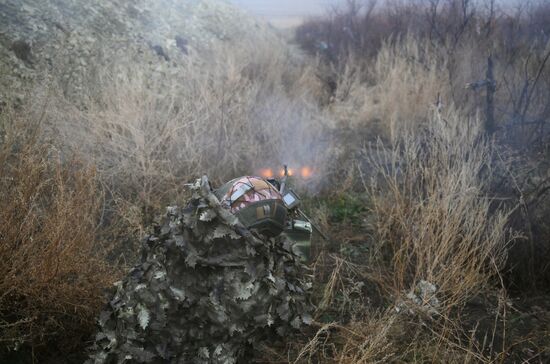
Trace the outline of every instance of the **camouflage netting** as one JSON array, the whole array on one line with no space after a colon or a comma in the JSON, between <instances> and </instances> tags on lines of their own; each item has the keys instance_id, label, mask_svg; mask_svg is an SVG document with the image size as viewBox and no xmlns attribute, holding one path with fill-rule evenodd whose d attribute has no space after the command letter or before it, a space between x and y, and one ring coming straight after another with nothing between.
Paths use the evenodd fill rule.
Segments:
<instances>
[{"instance_id":1,"label":"camouflage netting","mask_svg":"<svg viewBox=\"0 0 550 364\"><path fill-rule=\"evenodd\" d=\"M101 313L99 320L100 327L89 363L119 363L123 362L150 363L235 363L247 346L277 335L283 335L310 322L306 292L311 285L304 280L304 272L298 258L292 251L290 242L282 236L270 239L258 237L243 227L232 214L220 207L219 202L210 189L207 179L203 177L195 186L193 198L186 208L171 207L162 223L154 227L154 233L144 240L142 263L131 270L127 278L117 285L117 292L105 311Z\"/></svg>"}]
</instances>

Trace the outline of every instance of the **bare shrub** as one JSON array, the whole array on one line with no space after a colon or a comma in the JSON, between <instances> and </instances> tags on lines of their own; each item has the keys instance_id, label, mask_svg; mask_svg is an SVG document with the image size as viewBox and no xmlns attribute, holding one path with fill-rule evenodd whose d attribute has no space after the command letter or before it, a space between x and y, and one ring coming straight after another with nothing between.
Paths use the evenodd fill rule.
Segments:
<instances>
[{"instance_id":1,"label":"bare shrub","mask_svg":"<svg viewBox=\"0 0 550 364\"><path fill-rule=\"evenodd\" d=\"M98 168L98 176L109 192L110 209L123 220L130 235L139 237L156 214L167 204L182 198L185 184L203 174L208 174L213 182L218 184L240 175L257 173L262 168L277 168L285 163L291 166L318 165L320 176L326 149L320 141L326 123L325 118L310 93L310 86L316 83L314 74L296 58L288 57L284 48L258 47L252 44L250 49L236 50L225 46L212 52L218 55L208 61L189 56L184 63L158 71L116 64L100 76L100 87L91 87L92 93L79 104L69 101L54 89L37 92L37 102L47 104L44 119L52 138L64 153L79 152L88 156Z\"/></svg>"},{"instance_id":2,"label":"bare shrub","mask_svg":"<svg viewBox=\"0 0 550 364\"><path fill-rule=\"evenodd\" d=\"M286 342L284 348L278 347L277 343L264 348L258 353L261 362L274 363L278 362L303 363L382 363L399 357L395 330L400 331L402 319L396 310L383 308L380 302L375 302L380 293L377 289L383 285L382 279L372 272L371 267L355 264L339 256L323 252L314 263L315 290L314 299L317 303L314 321L310 329Z\"/></svg>"},{"instance_id":3,"label":"bare shrub","mask_svg":"<svg viewBox=\"0 0 550 364\"><path fill-rule=\"evenodd\" d=\"M495 337L495 332L506 319L506 313L497 313L494 327L489 328L493 333L493 337L487 340L487 328L482 329L476 326L471 330L464 327L461 318L463 311L458 315L454 312L450 314L444 313L435 317L431 317L420 312L414 314L400 309L391 280L391 275L374 272L378 268L374 263L364 264L357 264L335 255L321 255L314 265L316 286L318 290L323 284L324 290L314 297L318 303L312 328L281 343L273 343L258 352L259 362L274 363L286 362L297 363L381 363L398 361L443 362L455 363L472 362L491 363L499 358L506 357L509 343L498 348L500 344ZM381 294L382 302L375 298Z\"/></svg>"},{"instance_id":4,"label":"bare shrub","mask_svg":"<svg viewBox=\"0 0 550 364\"><path fill-rule=\"evenodd\" d=\"M82 346L82 339L92 332L97 311L103 304L102 291L116 279L116 269L108 266L104 258L105 250L97 238L97 229L101 208L101 191L97 186L95 169L74 158L62 160L56 150L40 141L40 124L30 124L25 120L4 112L4 133L0 149L0 243L0 332L0 343L3 348L14 349L26 346L43 350L45 345L54 343L62 350L71 350Z\"/></svg>"},{"instance_id":5,"label":"bare shrub","mask_svg":"<svg viewBox=\"0 0 550 364\"><path fill-rule=\"evenodd\" d=\"M531 242L516 245L510 266L519 280L545 286L548 275L547 264L534 262L534 255L545 256L547 236L548 226L536 217L542 216L546 201L547 168L543 160L547 159L547 148L549 137L550 108L547 101L550 90L550 54L547 33L548 4L540 1L529 1L507 6L491 0L479 2L450 0L424 2L411 0L379 3L372 10L366 2L349 1L347 9L330 11L325 17L308 22L297 31L297 38L304 48L319 56L326 63L324 67L331 70L325 78L326 87L332 92L328 108L336 122L334 144L347 146L335 153L334 174L347 181L354 179L352 161L360 157L361 146L380 137L387 143L397 142L402 135L424 127L429 122L432 109L456 109L463 119L485 117L487 133L495 135L497 145L512 149L511 153L519 162L520 168L512 173L514 178L504 168L496 172L507 176L492 186L492 194L515 201L511 205L523 205L514 211L514 227L524 232ZM520 273L519 267L528 267L529 274ZM526 205L526 196L538 196ZM362 43L353 40L372 39ZM345 186L358 186L346 182ZM362 26L363 21L371 24Z\"/></svg>"},{"instance_id":6,"label":"bare shrub","mask_svg":"<svg viewBox=\"0 0 550 364\"><path fill-rule=\"evenodd\" d=\"M343 185L361 188L357 183L342 183L349 180L359 181L353 162L361 157L361 148L367 143L375 142L379 138L388 143L396 142L402 135L420 129L426 125L434 108L452 107L451 96L451 86L446 69L448 57L426 41L421 41L411 37L384 43L375 59L367 60L354 56L349 56L341 71L333 70L335 85L334 94L327 108L334 121L332 132L332 159L329 171L333 172L334 179Z\"/></svg>"},{"instance_id":7,"label":"bare shrub","mask_svg":"<svg viewBox=\"0 0 550 364\"><path fill-rule=\"evenodd\" d=\"M354 130L369 130L371 140L381 137L387 140L395 140L401 133L417 129L426 122L434 105L440 100L448 100L450 93L449 81L446 72L446 58L427 42L422 42L409 37L394 43L384 43L375 60L365 64L360 60L350 56L343 72L337 78L337 89L331 109L344 126L348 125Z\"/></svg>"},{"instance_id":8,"label":"bare shrub","mask_svg":"<svg viewBox=\"0 0 550 364\"><path fill-rule=\"evenodd\" d=\"M332 93L338 112L343 109L342 118L368 120L373 134L380 130L387 135L387 128L377 124L391 124L402 116L416 120L420 111L424 113L427 105L436 104L459 107L470 118L485 109L487 59L491 57L494 62L496 86L494 113L498 129L517 145L539 143L548 134L544 129L550 114L546 101L549 90L548 62L549 56L546 18L549 8L545 2L529 1L504 6L493 0L479 1L445 0L428 2L415 0L380 2L352 0L346 2L343 8L333 8L324 17L308 21L296 30L296 39L305 50L317 55L333 68L332 75L326 78L327 87ZM383 97L370 97L364 102L365 96L373 85L387 92L389 102ZM346 109L360 109L352 116ZM343 94L347 102L339 105Z\"/></svg>"},{"instance_id":9,"label":"bare shrub","mask_svg":"<svg viewBox=\"0 0 550 364\"><path fill-rule=\"evenodd\" d=\"M507 244L510 238L506 226L511 212L502 208L487 194L492 171L492 145L480 138L477 123L465 123L452 112L443 117L438 114L424 132L404 136L391 150L381 147L367 152L373 177L365 181L365 188L370 192L374 217L375 247L373 255L383 264L388 263L393 273L395 292L412 290L418 280L426 280L436 285L442 296L444 312L448 309L463 304L471 297L485 288L505 262Z\"/></svg>"},{"instance_id":10,"label":"bare shrub","mask_svg":"<svg viewBox=\"0 0 550 364\"><path fill-rule=\"evenodd\" d=\"M352 262L340 254L321 253L313 266L317 291L314 297L317 303L315 330L299 336L283 349L269 348L269 358L286 358L293 363L366 363L395 361L478 362L490 363L505 357L509 348L506 337L506 293L502 289L493 328L465 327L462 318L471 314L466 306L474 298L492 291L496 286L503 285L501 274L507 255L508 243L517 236L507 228L512 211L490 195L491 184L497 163L492 142L484 139L480 124L476 120L464 121L456 111L448 110L445 114L435 113L430 124L402 133L388 149L381 143L370 149L365 149L364 162L360 162L359 167L369 199L368 216L362 215L365 226L360 228L366 248L360 257ZM436 289L433 295L438 301L433 312L403 310L401 303L421 280L433 283ZM487 330L493 330L492 338L487 338Z\"/></svg>"},{"instance_id":11,"label":"bare shrub","mask_svg":"<svg viewBox=\"0 0 550 364\"><path fill-rule=\"evenodd\" d=\"M333 323L321 325L311 340L304 345L291 363L312 363L316 362L345 364L350 363L384 363L395 357L395 347L391 339L391 332L394 328L394 323L398 317L393 313L387 312L382 314L371 311L369 317L363 320L344 325Z\"/></svg>"}]
</instances>

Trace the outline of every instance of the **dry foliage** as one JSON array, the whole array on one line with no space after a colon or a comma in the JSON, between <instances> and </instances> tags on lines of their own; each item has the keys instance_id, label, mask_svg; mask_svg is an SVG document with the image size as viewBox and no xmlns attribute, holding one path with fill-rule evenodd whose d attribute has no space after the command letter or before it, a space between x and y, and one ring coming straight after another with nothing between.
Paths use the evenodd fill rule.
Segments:
<instances>
[{"instance_id":1,"label":"dry foliage","mask_svg":"<svg viewBox=\"0 0 550 364\"><path fill-rule=\"evenodd\" d=\"M191 58L176 67L154 71L118 65L99 72L88 97L75 103L53 88L34 93L34 103L23 107L27 120L44 121L45 136L32 127L7 127L0 149L0 275L0 341L13 348L23 342L37 345L60 337L70 342L89 330L98 305L99 290L113 280L113 273L102 261L97 234L110 234L111 241L130 241L132 250L151 219L169 203L184 197L184 183L206 173L216 182L281 164L314 165L319 175L337 183L328 187L329 192L353 191L359 185L368 191L370 210L357 230L369 254L352 263L342 256L322 254L315 267L318 307L316 328L281 348L265 348L269 362L322 363L367 363L400 360L412 362L495 362L505 358L506 352L494 353L496 323L492 339L479 342L476 329L467 332L458 317L467 301L487 289L501 272L511 234L507 229L510 213L522 210L527 221L530 205L513 210L514 200L506 206L493 197L493 174L511 174L495 162L493 141L486 139L474 119L483 112L484 89L471 86L484 77L488 52L495 54L496 116L499 121L497 142L507 136L522 145L547 147L544 125L548 117L548 46L538 30L546 27L542 10L507 16L486 9L472 13L471 1L431 1L432 7L419 6L417 2L395 2L380 14L368 6L361 11L352 0L350 11L301 27L298 42L320 57L306 66L285 50L250 44L238 49L213 49L210 61ZM440 305L437 317L408 316L395 310L395 304L422 280L435 284ZM516 187L519 196L541 196L548 191L546 175L533 194ZM331 228L331 210L320 213L323 228ZM76 151L87 157L84 164L70 158ZM385 142L368 149L364 145L379 138ZM530 181L531 167L522 177ZM505 313L506 301L496 311ZM87 167L92 161L97 170Z\"/></svg>"},{"instance_id":2,"label":"dry foliage","mask_svg":"<svg viewBox=\"0 0 550 364\"><path fill-rule=\"evenodd\" d=\"M512 235L508 233L507 227L510 211L499 207L498 201L493 201L488 193L493 165L492 145L481 137L476 123L471 122L466 124L451 113L446 116L437 114L426 131L406 136L390 150L380 146L375 150L368 151L371 178L365 177L365 187L369 192L372 203L374 242L373 255L381 262L388 262L393 273L395 291L412 290L419 280L426 280L436 285L444 300L444 313L454 306L463 304L470 298L482 290L501 269L506 257L506 249Z\"/></svg>"},{"instance_id":3,"label":"dry foliage","mask_svg":"<svg viewBox=\"0 0 550 364\"><path fill-rule=\"evenodd\" d=\"M449 111L443 115L436 113L428 127L401 135L392 148L385 148L382 143L366 151L365 159L358 165L369 197L369 210L363 228L364 243L370 249L352 261L337 254L328 256L323 251L313 266L317 291L315 298L317 305L315 330L299 337L283 349L269 349L270 363L284 362L283 357L294 363L371 363L397 361L462 363L467 362L493 363L503 360L514 343L506 337L508 301L505 290L501 290L495 310L494 327L466 327L462 320L470 314L465 307L472 299L503 285L501 272L510 240L517 236L506 228L511 211L489 195L494 168L503 168L495 160L492 143L483 137L478 122L460 120L456 112ZM409 305L404 310L402 303L421 279L430 282L437 288L433 295L439 302L432 313L427 313L422 306Z\"/></svg>"},{"instance_id":4,"label":"dry foliage","mask_svg":"<svg viewBox=\"0 0 550 364\"><path fill-rule=\"evenodd\" d=\"M342 6L331 9L323 18L311 19L297 29L296 38L301 47L320 58L325 66L319 73L331 95L328 105L342 128L350 126L354 129L346 137L374 138L379 135L391 141L400 130L415 128L427 121L432 106L459 109L466 119L487 113L486 102L488 57L492 58L495 86L493 120L500 138L517 147L543 148L548 138L547 126L550 114L547 101L550 90L550 52L548 40L548 28L549 6L543 1L523 1L505 6L493 0L469 1L456 0L426 1L415 0L380 2L365 0L347 0Z\"/></svg>"},{"instance_id":5,"label":"dry foliage","mask_svg":"<svg viewBox=\"0 0 550 364\"><path fill-rule=\"evenodd\" d=\"M22 346L41 347L48 343L55 343L64 350L80 346L82 338L91 333L98 310L103 304L102 291L116 279L115 270L107 265L103 257L104 248L98 244L97 229L100 213L101 193L96 182L96 171L76 159L62 160L54 149L40 141L40 126L4 113L3 137L0 147L0 246L0 342L3 348L16 349Z\"/></svg>"},{"instance_id":6,"label":"dry foliage","mask_svg":"<svg viewBox=\"0 0 550 364\"><path fill-rule=\"evenodd\" d=\"M431 111L438 100L447 100L450 93L450 84L445 70L447 61L434 47L409 36L395 44L385 43L373 60L367 61L351 56L347 60L342 71L336 75L336 88L333 101L329 106L331 111L339 121L340 126L346 126L371 140L381 137L387 140L395 140L404 132L413 131L424 125L429 118Z\"/></svg>"},{"instance_id":7,"label":"dry foliage","mask_svg":"<svg viewBox=\"0 0 550 364\"><path fill-rule=\"evenodd\" d=\"M97 166L99 178L109 192L109 210L125 221L127 231L137 238L165 205L184 198L184 184L206 173L216 185L239 175L258 173L261 168L277 168L285 164L292 166L316 165L323 166L326 156L325 149L320 141L326 121L311 94L315 80L310 67L306 67L293 57L287 57L285 49L252 46L247 50L236 50L228 47L211 51L218 55L209 60L201 60L190 56L180 64L159 72L118 64L101 74L99 84L82 104L75 104L52 88L37 94L34 102L47 105L44 118L51 137L63 152L69 154L76 151L85 155Z\"/></svg>"}]
</instances>

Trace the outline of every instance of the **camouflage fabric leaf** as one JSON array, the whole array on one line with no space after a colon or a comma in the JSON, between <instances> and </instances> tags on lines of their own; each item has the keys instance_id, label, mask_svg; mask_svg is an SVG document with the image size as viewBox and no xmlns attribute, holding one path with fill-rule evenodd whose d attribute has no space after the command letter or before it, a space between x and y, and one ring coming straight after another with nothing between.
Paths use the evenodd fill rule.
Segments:
<instances>
[{"instance_id":1,"label":"camouflage fabric leaf","mask_svg":"<svg viewBox=\"0 0 550 364\"><path fill-rule=\"evenodd\" d=\"M220 225L215 228L213 232L210 236L212 240L215 239L221 239L225 237L227 237L231 239L236 240L240 239L240 236L232 229L224 225Z\"/></svg>"},{"instance_id":2,"label":"camouflage fabric leaf","mask_svg":"<svg viewBox=\"0 0 550 364\"><path fill-rule=\"evenodd\" d=\"M311 314L307 313L303 313L305 314L302 314L302 320L304 324L309 325L312 323L312 318Z\"/></svg>"},{"instance_id":3,"label":"camouflage fabric leaf","mask_svg":"<svg viewBox=\"0 0 550 364\"><path fill-rule=\"evenodd\" d=\"M182 301L185 299L185 294L183 290L174 287L170 287L170 290L176 299Z\"/></svg>"},{"instance_id":4,"label":"camouflage fabric leaf","mask_svg":"<svg viewBox=\"0 0 550 364\"><path fill-rule=\"evenodd\" d=\"M146 329L149 323L150 317L149 311L144 306L140 305L138 305L138 320L140 327L144 330Z\"/></svg>"},{"instance_id":5,"label":"camouflage fabric leaf","mask_svg":"<svg viewBox=\"0 0 550 364\"><path fill-rule=\"evenodd\" d=\"M189 267L194 268L195 268L197 261L198 257L197 253L193 252L190 252L188 256L186 257L185 262Z\"/></svg>"},{"instance_id":6,"label":"camouflage fabric leaf","mask_svg":"<svg viewBox=\"0 0 550 364\"><path fill-rule=\"evenodd\" d=\"M291 322L291 326L296 329L299 329L301 325L302 321L300 317L301 316L296 316Z\"/></svg>"},{"instance_id":7,"label":"camouflage fabric leaf","mask_svg":"<svg viewBox=\"0 0 550 364\"><path fill-rule=\"evenodd\" d=\"M216 214L213 209L208 209L200 214L199 220L205 222L209 222L213 220L216 216Z\"/></svg>"},{"instance_id":8,"label":"camouflage fabric leaf","mask_svg":"<svg viewBox=\"0 0 550 364\"><path fill-rule=\"evenodd\" d=\"M253 283L251 282L242 283L240 282L235 282L234 286L236 294L235 293L235 298L241 300L245 300L251 297L255 287Z\"/></svg>"}]
</instances>

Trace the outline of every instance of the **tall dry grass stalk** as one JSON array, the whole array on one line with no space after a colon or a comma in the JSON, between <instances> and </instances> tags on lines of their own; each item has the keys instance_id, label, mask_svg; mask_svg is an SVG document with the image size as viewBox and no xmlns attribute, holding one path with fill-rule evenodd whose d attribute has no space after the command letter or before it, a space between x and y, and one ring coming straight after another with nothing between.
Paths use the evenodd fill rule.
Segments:
<instances>
[{"instance_id":1,"label":"tall dry grass stalk","mask_svg":"<svg viewBox=\"0 0 550 364\"><path fill-rule=\"evenodd\" d=\"M80 347L82 338L91 333L98 310L103 304L103 292L116 278L116 269L108 266L104 258L105 253L97 238L97 228L101 210L102 193L97 184L95 169L74 159L62 160L56 150L41 141L41 130L39 124L30 124L25 120L3 113L3 136L0 148L0 248L0 345L4 348L16 349L24 345L44 349L44 345L53 343L63 350Z\"/></svg>"},{"instance_id":2,"label":"tall dry grass stalk","mask_svg":"<svg viewBox=\"0 0 550 364\"><path fill-rule=\"evenodd\" d=\"M394 313L389 312L383 313L371 312L365 320L345 325L334 323L321 325L311 340L306 343L289 362L296 364L301 363L335 363L344 364L359 363L363 364L370 363L385 363L395 357L395 347L390 337L397 317Z\"/></svg>"},{"instance_id":3,"label":"tall dry grass stalk","mask_svg":"<svg viewBox=\"0 0 550 364\"><path fill-rule=\"evenodd\" d=\"M444 116L436 114L431 123L424 131L407 135L389 149L379 145L377 149L367 151L371 176L363 182L371 197L375 240L373 255L380 264L388 263L393 273L393 284L396 292L413 290L417 281L426 280L436 285L443 301L444 312L463 303L486 287L505 262L507 244L514 236L506 229L510 212L491 199L488 189L493 166L492 144L481 137L477 123L462 120L453 112L449 112Z\"/></svg>"}]
</instances>

